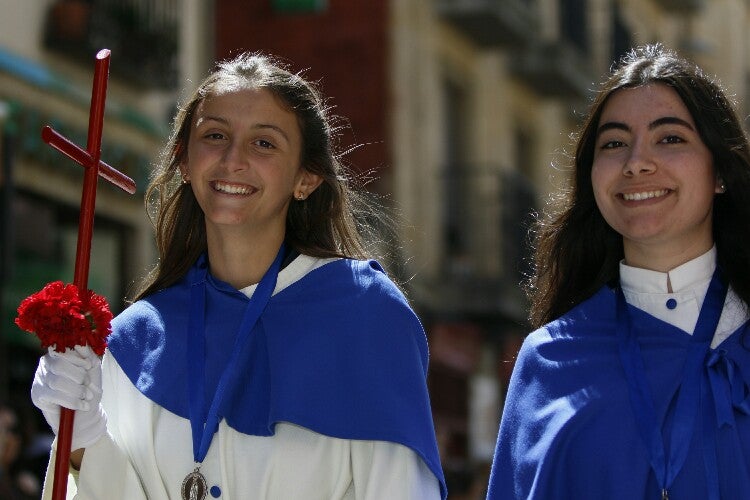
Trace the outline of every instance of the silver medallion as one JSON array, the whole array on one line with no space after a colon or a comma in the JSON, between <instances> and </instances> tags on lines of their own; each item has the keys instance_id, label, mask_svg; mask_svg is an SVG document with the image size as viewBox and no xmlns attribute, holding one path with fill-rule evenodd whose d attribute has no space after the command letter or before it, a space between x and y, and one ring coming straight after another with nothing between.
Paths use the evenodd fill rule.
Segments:
<instances>
[{"instance_id":1,"label":"silver medallion","mask_svg":"<svg viewBox=\"0 0 750 500\"><path fill-rule=\"evenodd\" d=\"M204 476L200 472L197 466L194 471L188 474L183 481L181 489L182 500L204 500L207 493L207 484Z\"/></svg>"}]
</instances>

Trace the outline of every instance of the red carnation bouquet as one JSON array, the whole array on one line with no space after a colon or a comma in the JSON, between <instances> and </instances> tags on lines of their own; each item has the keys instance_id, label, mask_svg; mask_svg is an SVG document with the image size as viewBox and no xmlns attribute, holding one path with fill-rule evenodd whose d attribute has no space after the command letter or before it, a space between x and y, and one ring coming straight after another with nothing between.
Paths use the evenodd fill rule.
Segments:
<instances>
[{"instance_id":1,"label":"red carnation bouquet","mask_svg":"<svg viewBox=\"0 0 750 500\"><path fill-rule=\"evenodd\" d=\"M103 355L107 345L106 338L111 332L111 321L113 317L106 299L90 290L81 295L75 284L64 284L59 280L46 285L42 290L24 299L18 308L18 316L14 321L21 329L33 333L40 339L43 349L54 345L55 351L62 352L77 345L89 345L96 354Z\"/></svg>"}]
</instances>

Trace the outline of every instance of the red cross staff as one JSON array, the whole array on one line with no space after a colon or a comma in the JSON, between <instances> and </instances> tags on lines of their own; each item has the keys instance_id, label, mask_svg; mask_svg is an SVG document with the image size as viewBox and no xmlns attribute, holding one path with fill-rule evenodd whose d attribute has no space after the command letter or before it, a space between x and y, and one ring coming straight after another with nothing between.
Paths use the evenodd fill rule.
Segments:
<instances>
[{"instance_id":1,"label":"red cross staff","mask_svg":"<svg viewBox=\"0 0 750 500\"><path fill-rule=\"evenodd\" d=\"M100 160L101 154L101 141L109 66L110 52L107 48L96 53L95 68L90 110L87 147L85 151L47 125L42 130L42 137L45 142L81 165L85 168L81 201L74 278L74 283L81 294L86 293L88 278L98 175L131 194L135 193L136 187L133 180ZM60 419L52 496L53 500L65 500L66 494L74 417L74 411L62 407Z\"/></svg>"}]
</instances>

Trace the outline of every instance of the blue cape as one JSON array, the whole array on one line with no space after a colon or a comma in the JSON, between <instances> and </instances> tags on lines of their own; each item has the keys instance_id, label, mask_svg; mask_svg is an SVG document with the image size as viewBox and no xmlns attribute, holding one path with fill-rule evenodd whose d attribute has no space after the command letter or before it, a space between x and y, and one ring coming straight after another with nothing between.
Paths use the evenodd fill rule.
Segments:
<instances>
[{"instance_id":1,"label":"blue cape","mask_svg":"<svg viewBox=\"0 0 750 500\"><path fill-rule=\"evenodd\" d=\"M605 498L611 500L660 499L659 487L649 461L649 454L638 430L628 395L628 387L618 355L614 290L604 287L592 297L558 319L527 337L517 359L504 408L489 485L488 499L540 499ZM750 499L750 327L746 324L708 354L704 366L701 384L701 400L696 431L692 437L687 459L669 491L669 498L684 499L719 497L724 500ZM633 327L641 347L647 377L662 431L670 428L690 335L629 305ZM708 465L718 472L718 493L709 483Z\"/></svg>"},{"instance_id":2,"label":"blue cape","mask_svg":"<svg viewBox=\"0 0 750 500\"><path fill-rule=\"evenodd\" d=\"M245 378L227 403L224 418L229 426L242 433L260 436L272 436L276 422L290 422L334 438L391 441L413 448L439 480L443 499L447 494L439 458L426 383L428 351L424 329L404 297L377 262L340 259L316 269L271 298L243 351ZM113 332L109 340L109 350L134 385L151 401L184 418L189 419L189 395L187 351L190 284L206 262L201 258L181 282L131 305L113 321ZM243 293L206 273L206 401L210 401L227 360L248 299Z\"/></svg>"}]
</instances>

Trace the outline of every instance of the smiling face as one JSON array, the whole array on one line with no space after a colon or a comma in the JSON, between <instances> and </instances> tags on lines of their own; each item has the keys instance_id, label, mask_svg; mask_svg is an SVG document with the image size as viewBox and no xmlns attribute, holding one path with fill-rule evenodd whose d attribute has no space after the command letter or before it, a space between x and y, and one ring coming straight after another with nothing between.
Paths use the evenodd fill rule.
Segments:
<instances>
[{"instance_id":1,"label":"smiling face","mask_svg":"<svg viewBox=\"0 0 750 500\"><path fill-rule=\"evenodd\" d=\"M185 162L180 166L183 178L189 181L197 201L205 214L207 237L237 231L257 237L283 238L288 207L295 193L309 195L319 184L319 178L300 167L302 139L296 115L288 109L267 89L245 89L208 97L199 104L193 117Z\"/></svg>"},{"instance_id":2,"label":"smiling face","mask_svg":"<svg viewBox=\"0 0 750 500\"><path fill-rule=\"evenodd\" d=\"M709 250L713 244L712 229L712 211L714 194L720 192L713 166L712 155L700 137L692 117L677 93L665 84L650 84L645 86L618 90L610 96L603 109L597 132L591 176L597 206L608 224L623 237L625 261L632 266L667 271Z\"/></svg>"}]
</instances>

